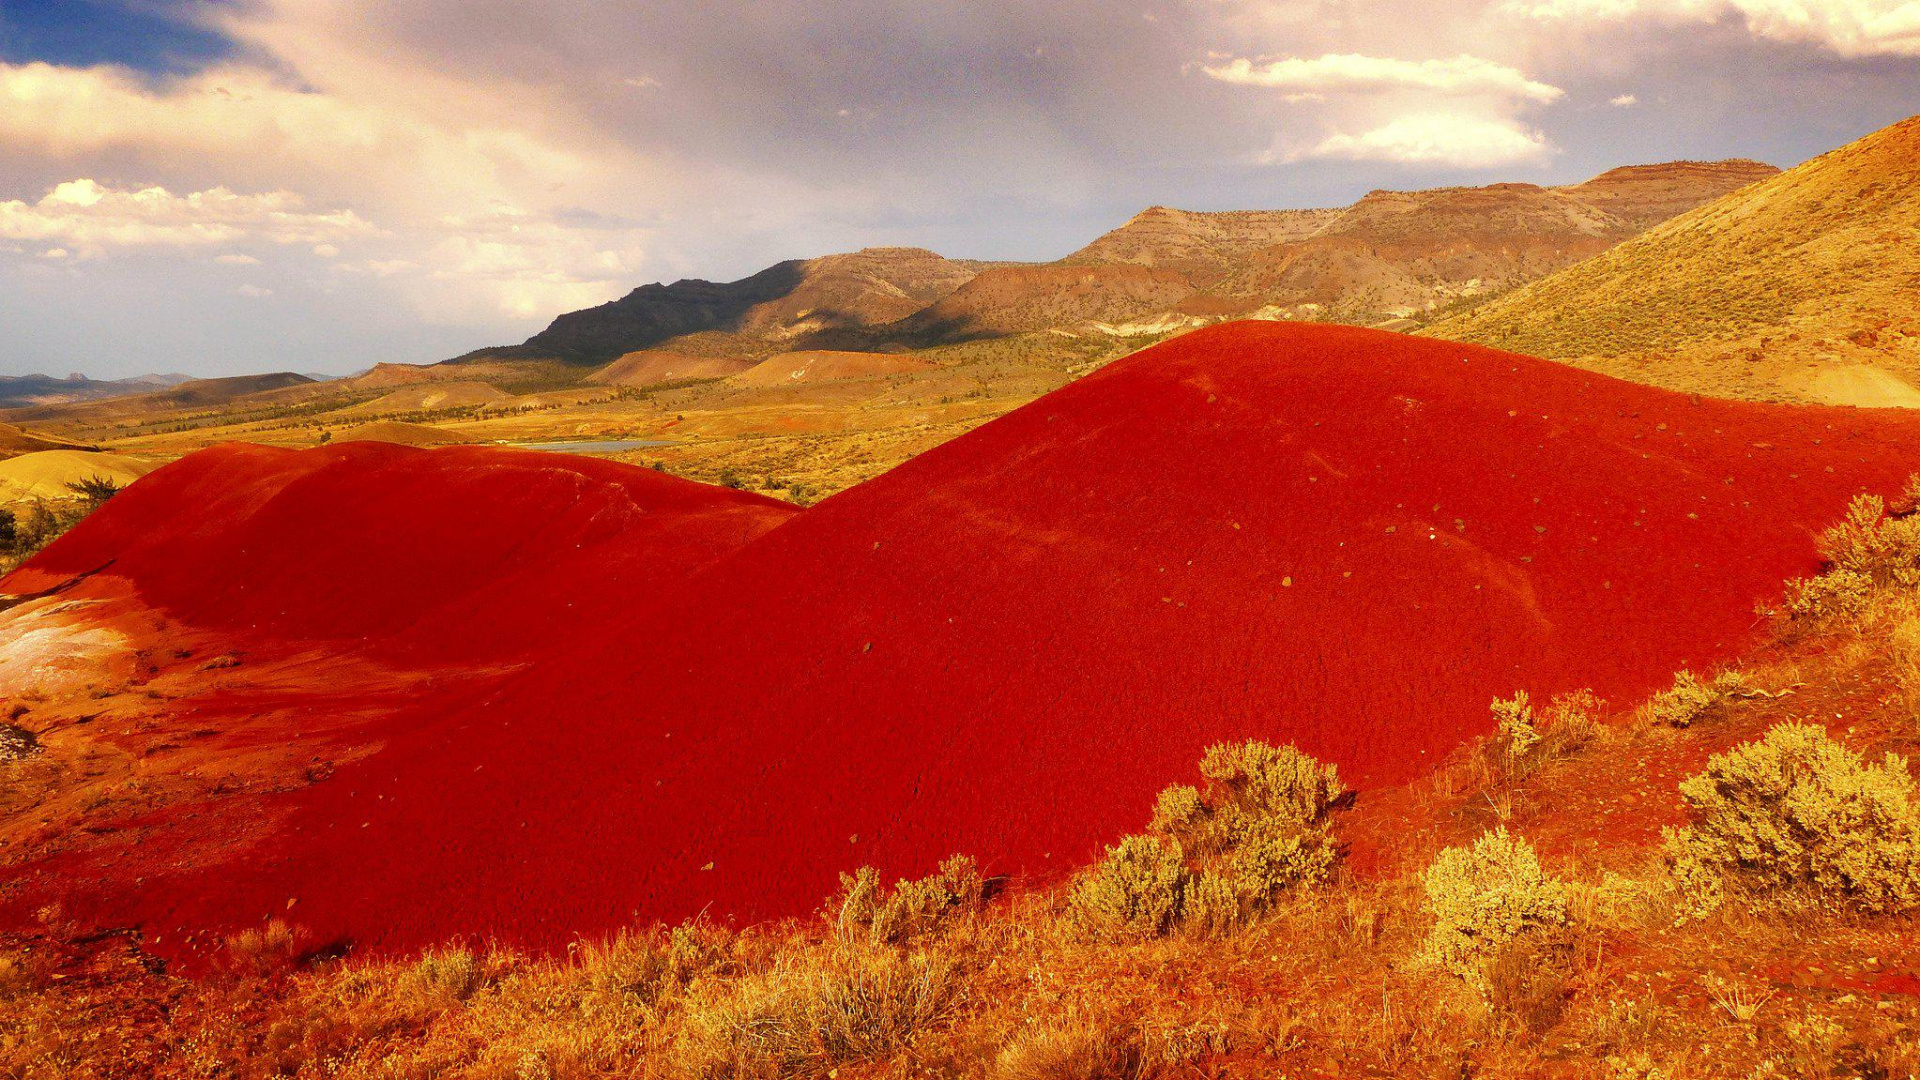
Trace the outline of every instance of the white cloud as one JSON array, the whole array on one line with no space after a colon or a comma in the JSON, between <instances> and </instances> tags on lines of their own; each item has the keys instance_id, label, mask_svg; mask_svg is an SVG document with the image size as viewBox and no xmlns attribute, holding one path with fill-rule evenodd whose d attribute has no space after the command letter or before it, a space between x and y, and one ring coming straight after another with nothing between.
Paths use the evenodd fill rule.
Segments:
<instances>
[{"instance_id":1,"label":"white cloud","mask_svg":"<svg viewBox=\"0 0 1920 1080\"><path fill-rule=\"evenodd\" d=\"M280 244L316 244L374 236L379 231L351 211L312 212L299 195L284 190L246 196L221 187L177 196L160 187L121 190L108 188L88 178L61 183L35 203L13 200L0 203L0 238L40 242L54 241L87 257L125 248L210 247L250 241Z\"/></svg>"},{"instance_id":2,"label":"white cloud","mask_svg":"<svg viewBox=\"0 0 1920 1080\"><path fill-rule=\"evenodd\" d=\"M1638 104L1638 99L1636 95L1629 93L1619 95L1609 99L1609 104L1616 107L1630 107Z\"/></svg>"},{"instance_id":3,"label":"white cloud","mask_svg":"<svg viewBox=\"0 0 1920 1080\"><path fill-rule=\"evenodd\" d=\"M274 292L270 289L249 283L240 286L235 290L238 295L249 298L257 299L271 297Z\"/></svg>"},{"instance_id":4,"label":"white cloud","mask_svg":"<svg viewBox=\"0 0 1920 1080\"><path fill-rule=\"evenodd\" d=\"M1553 151L1543 134L1510 121L1431 113L1400 117L1360 134L1336 133L1295 157L1326 158L1476 168L1543 162Z\"/></svg>"},{"instance_id":5,"label":"white cloud","mask_svg":"<svg viewBox=\"0 0 1920 1080\"><path fill-rule=\"evenodd\" d=\"M1848 58L1875 55L1920 56L1920 3L1913 0L1506 0L1504 10L1541 21L1623 21L1640 17L1682 22L1716 21L1728 17L1740 19L1754 36L1780 41L1814 43Z\"/></svg>"},{"instance_id":6,"label":"white cloud","mask_svg":"<svg viewBox=\"0 0 1920 1080\"><path fill-rule=\"evenodd\" d=\"M217 264L224 265L245 266L258 265L260 260L252 256L238 253L229 253L216 256L213 261Z\"/></svg>"},{"instance_id":7,"label":"white cloud","mask_svg":"<svg viewBox=\"0 0 1920 1080\"><path fill-rule=\"evenodd\" d=\"M680 179L594 127L554 87L530 86L500 77L441 72L399 50L352 41L333 5L315 0L271 0L229 8L221 26L267 60L225 63L184 77L152 80L121 68L0 63L0 152L90 170L135 168L219 186L177 198L161 187L116 193L101 209L69 204L65 196L37 204L0 203L0 238L57 240L90 256L117 246L215 246L247 243L302 244L320 258L335 258L370 219L382 225L377 250L356 252L365 266L419 265L421 273L388 272L420 315L433 322L546 318L568 309L577 295L606 299L633 286L641 249L637 226L604 224L631 212L636 189L662 201L685 198ZM519 227L512 235L455 236L456 224L509 219ZM463 278L480 253L492 251L487 271ZM320 215L300 208L304 198L343 210ZM580 256L581 249L619 252L611 261ZM709 173L709 198L723 185L725 173ZM589 282L580 275L596 265L600 275ZM629 233L610 242L609 229Z\"/></svg>"},{"instance_id":8,"label":"white cloud","mask_svg":"<svg viewBox=\"0 0 1920 1080\"><path fill-rule=\"evenodd\" d=\"M1202 68L1209 77L1233 84L1283 90L1304 99L1329 94L1412 90L1454 95L1492 95L1549 104L1563 96L1562 89L1529 78L1517 68L1470 56L1418 62L1353 54L1328 54L1314 59L1290 58L1259 63L1243 58Z\"/></svg>"}]
</instances>

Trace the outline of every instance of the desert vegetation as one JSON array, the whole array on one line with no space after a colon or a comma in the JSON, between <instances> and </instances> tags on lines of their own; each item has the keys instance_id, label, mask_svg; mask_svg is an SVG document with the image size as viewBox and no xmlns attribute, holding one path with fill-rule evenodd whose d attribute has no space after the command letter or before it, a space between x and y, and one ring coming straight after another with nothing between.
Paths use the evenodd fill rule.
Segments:
<instances>
[{"instance_id":1,"label":"desert vegetation","mask_svg":"<svg viewBox=\"0 0 1920 1080\"><path fill-rule=\"evenodd\" d=\"M35 499L26 503L0 507L0 572L10 569L42 549L86 518L121 490L119 483L105 477L93 476L68 484L71 497L62 499Z\"/></svg>"}]
</instances>

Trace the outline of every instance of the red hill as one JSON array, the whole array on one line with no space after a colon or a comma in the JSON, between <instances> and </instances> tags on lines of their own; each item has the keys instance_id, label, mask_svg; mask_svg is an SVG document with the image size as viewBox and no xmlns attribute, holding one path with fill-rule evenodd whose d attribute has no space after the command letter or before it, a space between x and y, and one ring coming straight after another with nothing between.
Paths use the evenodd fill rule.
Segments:
<instances>
[{"instance_id":1,"label":"red hill","mask_svg":"<svg viewBox=\"0 0 1920 1080\"><path fill-rule=\"evenodd\" d=\"M580 456L476 447L421 449L378 442L351 442L305 451L233 443L203 451L152 473L4 582L8 593L40 592L98 572L98 578L71 589L74 595L120 592L130 583L142 601L188 624L227 631L241 645L320 643L472 659L517 655L618 602L627 609L777 524L794 511L789 504L678 479L629 465Z\"/></svg>"},{"instance_id":2,"label":"red hill","mask_svg":"<svg viewBox=\"0 0 1920 1080\"><path fill-rule=\"evenodd\" d=\"M603 590L591 560L621 558L627 532L580 510L598 550L527 589L501 591L475 617L542 622L542 661L483 699L427 700L381 732L382 749L280 799L273 835L237 846L223 865L142 865L143 886L69 889L69 912L178 939L182 930L248 924L289 909L316 931L393 949L465 932L552 947L635 917L800 915L833 889L836 872L863 863L914 874L953 850L977 853L993 871L1046 875L1140 823L1157 788L1186 776L1208 742L1248 736L1298 743L1365 787L1409 779L1486 725L1491 695L1590 687L1625 699L1745 645L1753 601L1814 566L1813 536L1861 488L1893 491L1914 467L1914 414L1700 401L1487 349L1341 327L1242 322L1199 332L1132 356L785 522L625 619L615 610L574 632L554 611ZM381 539L380 560L338 554L329 505L367 486L322 484L254 506L232 494L210 524L161 520L161 502L187 490L227 491L218 459L155 473L46 558L76 570L130 550L114 567L158 600L207 619L283 619L290 634L406 622L399 610L348 615L348 603L431 608L436 588L371 568L431 549L472 566L510 563L504 546L481 558L447 551L475 538L469 490L436 496L432 530ZM206 563L269 541L286 548L270 565L314 569L338 598L232 563ZM425 499L399 460L380 480L398 505ZM327 457L307 452L283 467L321 477ZM559 496L541 512L576 521ZM510 481L491 493L521 505Z\"/></svg>"}]
</instances>

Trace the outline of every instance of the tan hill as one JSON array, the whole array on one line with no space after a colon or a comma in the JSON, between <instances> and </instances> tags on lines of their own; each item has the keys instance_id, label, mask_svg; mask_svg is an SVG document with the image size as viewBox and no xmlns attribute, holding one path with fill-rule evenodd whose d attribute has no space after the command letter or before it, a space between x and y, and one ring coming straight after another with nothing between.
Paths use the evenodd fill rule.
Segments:
<instances>
[{"instance_id":1,"label":"tan hill","mask_svg":"<svg viewBox=\"0 0 1920 1080\"><path fill-rule=\"evenodd\" d=\"M1204 319L1268 309L1267 315L1369 323L1419 315L1461 296L1508 288L1584 259L1673 215L1778 172L1761 162L1686 162L1617 168L1581 184L1552 188L1528 184L1371 193L1349 207L1321 210L1200 212L1153 207L1062 261L1071 265L1118 263L1175 270L1183 275L1198 295L1167 310Z\"/></svg>"},{"instance_id":2,"label":"tan hill","mask_svg":"<svg viewBox=\"0 0 1920 1080\"><path fill-rule=\"evenodd\" d=\"M160 466L160 461L115 454L69 449L58 449L30 453L0 461L0 503L71 498L75 495L69 485L93 478L104 478L124 486Z\"/></svg>"},{"instance_id":3,"label":"tan hill","mask_svg":"<svg viewBox=\"0 0 1920 1080\"><path fill-rule=\"evenodd\" d=\"M933 252L914 248L871 248L852 253L783 262L731 284L694 280L642 286L617 301L561 316L519 348L483 350L458 360L551 357L581 364L597 364L686 335L720 330L773 340L787 340L812 332L879 325L903 319L953 291L988 264L947 259Z\"/></svg>"},{"instance_id":4,"label":"tan hill","mask_svg":"<svg viewBox=\"0 0 1920 1080\"><path fill-rule=\"evenodd\" d=\"M518 365L504 363L490 364L478 363L461 365L379 363L363 373L333 382L332 386L343 389L374 389L417 385L425 383L485 380L498 376L512 377L518 373Z\"/></svg>"},{"instance_id":5,"label":"tan hill","mask_svg":"<svg viewBox=\"0 0 1920 1080\"><path fill-rule=\"evenodd\" d=\"M1187 272L1203 284L1221 275L1232 263L1272 245L1305 240L1340 216L1340 209L1198 212L1155 205L1060 261L1067 264L1097 264L1122 263L1162 267Z\"/></svg>"},{"instance_id":6,"label":"tan hill","mask_svg":"<svg viewBox=\"0 0 1920 1080\"><path fill-rule=\"evenodd\" d=\"M508 400L511 396L487 383L475 381L426 382L402 387L373 400L339 411L342 416L373 416L485 405Z\"/></svg>"},{"instance_id":7,"label":"tan hill","mask_svg":"<svg viewBox=\"0 0 1920 1080\"><path fill-rule=\"evenodd\" d=\"M1195 292L1186 274L1176 270L1128 264L1099 265L1064 265L1001 267L984 271L952 294L890 329L911 340L947 341L1000 336L1090 322L1114 323L1142 318L1173 309Z\"/></svg>"},{"instance_id":8,"label":"tan hill","mask_svg":"<svg viewBox=\"0 0 1920 1080\"><path fill-rule=\"evenodd\" d=\"M1778 171L1749 161L1620 168L1581 184L1556 188L1517 183L1411 192L1373 191L1309 238L1252 252L1211 289L1220 295L1254 298L1291 316L1368 323L1422 315L1457 298L1514 287L1600 253L1672 213L1699 205Z\"/></svg>"},{"instance_id":9,"label":"tan hill","mask_svg":"<svg viewBox=\"0 0 1920 1080\"><path fill-rule=\"evenodd\" d=\"M803 382L815 382L926 370L933 365L909 354L897 353L869 353L815 350L785 353L774 356L731 378L730 383L739 386L783 386Z\"/></svg>"},{"instance_id":10,"label":"tan hill","mask_svg":"<svg viewBox=\"0 0 1920 1080\"><path fill-rule=\"evenodd\" d=\"M642 387L699 379L722 378L748 370L754 363L749 359L730 357L696 356L660 350L638 350L624 355L587 377L585 382L596 385Z\"/></svg>"},{"instance_id":11,"label":"tan hill","mask_svg":"<svg viewBox=\"0 0 1920 1080\"><path fill-rule=\"evenodd\" d=\"M332 434L331 442L380 442L423 447L466 444L474 440L451 431L426 425L392 421L378 421L349 428Z\"/></svg>"},{"instance_id":12,"label":"tan hill","mask_svg":"<svg viewBox=\"0 0 1920 1080\"><path fill-rule=\"evenodd\" d=\"M1600 256L1513 293L1432 325L1432 334L1575 362L1593 369L1683 390L1739 397L1868 405L1920 405L1920 248L1920 117L1915 117L1668 222Z\"/></svg>"},{"instance_id":13,"label":"tan hill","mask_svg":"<svg viewBox=\"0 0 1920 1080\"><path fill-rule=\"evenodd\" d=\"M0 423L0 458L8 458L30 453L60 449L89 450L94 448L31 432L10 424Z\"/></svg>"}]
</instances>

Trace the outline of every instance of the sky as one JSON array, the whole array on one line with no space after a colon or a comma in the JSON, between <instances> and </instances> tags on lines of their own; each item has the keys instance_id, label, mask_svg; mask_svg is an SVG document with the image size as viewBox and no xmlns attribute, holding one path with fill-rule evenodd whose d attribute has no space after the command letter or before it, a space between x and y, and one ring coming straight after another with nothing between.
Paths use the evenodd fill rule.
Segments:
<instances>
[{"instance_id":1,"label":"sky","mask_svg":"<svg viewBox=\"0 0 1920 1080\"><path fill-rule=\"evenodd\" d=\"M1622 164L1747 156L1787 167L1920 111L1920 0L1058 0L991 4L925 0L78 0L0 0L0 374L225 374L277 370L343 374L380 362L429 362L530 336L557 314L614 299L641 283L690 277L731 281L777 261L875 245L920 245L954 257L1043 260L1060 257L1151 204L1206 210L1342 205L1370 190L1513 181L1567 184Z\"/></svg>"}]
</instances>

